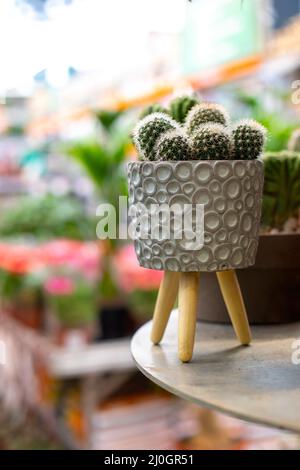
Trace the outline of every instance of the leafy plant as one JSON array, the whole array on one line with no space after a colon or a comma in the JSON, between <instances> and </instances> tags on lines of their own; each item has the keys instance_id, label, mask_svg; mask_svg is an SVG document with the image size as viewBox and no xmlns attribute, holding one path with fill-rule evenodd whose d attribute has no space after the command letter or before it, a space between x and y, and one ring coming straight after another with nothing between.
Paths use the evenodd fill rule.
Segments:
<instances>
[{"instance_id":1,"label":"leafy plant","mask_svg":"<svg viewBox=\"0 0 300 470\"><path fill-rule=\"evenodd\" d=\"M264 162L265 176L263 201L262 216L262 225L269 227L282 228L283 224L291 217L295 217L300 207L300 154L295 152L284 151L276 153L266 153L263 158Z\"/></svg>"},{"instance_id":2,"label":"leafy plant","mask_svg":"<svg viewBox=\"0 0 300 470\"><path fill-rule=\"evenodd\" d=\"M67 154L73 158L84 170L90 178L101 201L107 203L111 204L115 207L117 215L116 219L117 225L119 219L118 215L119 199L119 195L127 195L127 182L124 169L124 164L127 151L130 141L127 127L121 123L124 113L116 111L112 111L101 110L96 113L96 117L99 125L99 134L95 138L71 144L65 148ZM108 300L116 298L118 291L114 283L111 273L111 264L110 259L114 251L117 244L117 240L107 240L103 257L103 272L100 290L102 297Z\"/></svg>"},{"instance_id":3,"label":"leafy plant","mask_svg":"<svg viewBox=\"0 0 300 470\"><path fill-rule=\"evenodd\" d=\"M97 119L102 127L108 132L113 128L115 124L122 115L121 111L108 110L102 109L103 110L96 111L96 115Z\"/></svg>"},{"instance_id":4,"label":"leafy plant","mask_svg":"<svg viewBox=\"0 0 300 470\"><path fill-rule=\"evenodd\" d=\"M261 123L268 130L268 138L266 142L266 151L280 151L287 148L291 133L299 126L296 122L296 116L293 116L292 111L288 104L286 96L276 90L273 90L269 88L267 97L261 95L263 94L252 95L240 90L235 90L235 95L237 103L241 106L243 115L247 114L249 118L251 118ZM275 104L276 109L268 107L268 102L276 103Z\"/></svg>"},{"instance_id":5,"label":"leafy plant","mask_svg":"<svg viewBox=\"0 0 300 470\"><path fill-rule=\"evenodd\" d=\"M119 120L122 116L122 113L118 112L98 111L97 118L101 126L100 137L82 141L67 145L65 149L67 154L71 156L84 170L90 178L102 200L116 205L119 195L127 195L127 185L123 166L129 142L128 131L119 128Z\"/></svg>"},{"instance_id":6,"label":"leafy plant","mask_svg":"<svg viewBox=\"0 0 300 470\"><path fill-rule=\"evenodd\" d=\"M94 322L97 314L95 289L90 283L82 280L77 280L75 284L73 279L72 282L72 289L64 292L52 293L47 293L47 300L52 312L63 326L71 328L81 327L90 324ZM61 278L57 281L64 282ZM68 281L68 279L64 279L64 281Z\"/></svg>"},{"instance_id":7,"label":"leafy plant","mask_svg":"<svg viewBox=\"0 0 300 470\"><path fill-rule=\"evenodd\" d=\"M49 194L49 195L37 197L29 196L21 198L16 206L3 209L0 220L0 236L4 237L33 236L39 240L50 239L56 237L60 237L74 239L92 239L94 236L94 222L90 216L86 214L85 209L79 201L70 197L58 197Z\"/></svg>"}]
</instances>

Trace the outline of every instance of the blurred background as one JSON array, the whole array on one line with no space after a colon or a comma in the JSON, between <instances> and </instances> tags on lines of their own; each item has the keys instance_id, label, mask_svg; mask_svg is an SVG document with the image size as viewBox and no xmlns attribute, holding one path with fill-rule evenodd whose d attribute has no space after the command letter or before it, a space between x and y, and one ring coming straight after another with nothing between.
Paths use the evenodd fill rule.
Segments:
<instances>
[{"instance_id":1,"label":"blurred background","mask_svg":"<svg viewBox=\"0 0 300 470\"><path fill-rule=\"evenodd\" d=\"M267 152L286 151L291 133L300 126L300 60L300 1L277 0L0 0L0 7L0 350L0 449L295 449L300 447L299 436L253 425L206 410L173 397L148 381L136 369L130 354L130 337L139 326L150 318L162 273L139 268L131 244L123 240L101 241L96 238L96 207L100 202L117 203L119 195L127 195L125 162L136 157L129 135L143 108L156 102L164 105L177 94L196 93L204 99L224 103L236 120L244 115L259 120L269 129ZM262 236L283 235L291 257L297 257L298 280L300 268L300 156L297 165L284 174L280 169L270 168L278 192L265 187ZM299 296L293 306L296 315L300 311Z\"/></svg>"}]
</instances>

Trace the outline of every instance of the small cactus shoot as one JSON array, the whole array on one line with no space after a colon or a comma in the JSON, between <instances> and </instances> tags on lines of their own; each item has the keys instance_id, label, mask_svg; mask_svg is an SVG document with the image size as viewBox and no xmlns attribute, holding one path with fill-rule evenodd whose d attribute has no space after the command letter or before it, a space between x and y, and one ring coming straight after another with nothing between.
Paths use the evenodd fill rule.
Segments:
<instances>
[{"instance_id":1,"label":"small cactus shoot","mask_svg":"<svg viewBox=\"0 0 300 470\"><path fill-rule=\"evenodd\" d=\"M143 109L141 113L140 114L139 119L142 119L147 116L153 113L157 113L158 112L162 113L169 114L169 111L159 103L155 103L151 105L150 105Z\"/></svg>"},{"instance_id":2,"label":"small cactus shoot","mask_svg":"<svg viewBox=\"0 0 300 470\"><path fill-rule=\"evenodd\" d=\"M187 96L182 96L174 98L170 103L170 113L173 118L174 119L178 122L182 124L185 120L187 115L192 108L199 103L198 99L196 98L197 97L185 95Z\"/></svg>"},{"instance_id":3,"label":"small cactus shoot","mask_svg":"<svg viewBox=\"0 0 300 470\"><path fill-rule=\"evenodd\" d=\"M191 135L204 124L213 123L219 124L225 126L227 126L229 122L229 117L227 112L223 106L217 104L207 103L203 103L195 106L191 109L187 116L185 125L187 133Z\"/></svg>"},{"instance_id":4,"label":"small cactus shoot","mask_svg":"<svg viewBox=\"0 0 300 470\"><path fill-rule=\"evenodd\" d=\"M193 133L192 138L193 150L195 154L196 158L203 160L227 160L232 158L233 148L233 141L230 132L223 126L219 124L209 123L208 124L201 126L198 130Z\"/></svg>"},{"instance_id":5,"label":"small cactus shoot","mask_svg":"<svg viewBox=\"0 0 300 470\"><path fill-rule=\"evenodd\" d=\"M183 160L189 160L193 159L193 154L191 145L188 138L185 134L181 129L177 129L168 131L161 136L157 142L155 147L156 151L155 160L161 161L164 160L174 160L178 161Z\"/></svg>"},{"instance_id":6,"label":"small cactus shoot","mask_svg":"<svg viewBox=\"0 0 300 470\"><path fill-rule=\"evenodd\" d=\"M133 132L133 141L138 151L139 157L142 160L155 160L155 153L154 148L157 141L162 134L169 130L178 128L178 124L167 114L158 112L159 113L154 113L147 116L145 118L138 122Z\"/></svg>"},{"instance_id":7,"label":"small cactus shoot","mask_svg":"<svg viewBox=\"0 0 300 470\"><path fill-rule=\"evenodd\" d=\"M233 134L234 142L235 154L233 158L243 160L250 160L258 158L261 154L263 150L264 145L266 138L266 129L261 125L257 122L253 120L243 120L236 124L233 130Z\"/></svg>"}]
</instances>

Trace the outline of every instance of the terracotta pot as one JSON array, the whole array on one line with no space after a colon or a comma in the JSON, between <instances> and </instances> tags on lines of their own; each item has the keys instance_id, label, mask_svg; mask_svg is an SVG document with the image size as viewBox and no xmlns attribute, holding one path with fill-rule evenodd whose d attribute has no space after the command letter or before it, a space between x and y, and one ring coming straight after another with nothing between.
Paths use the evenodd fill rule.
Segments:
<instances>
[{"instance_id":1,"label":"terracotta pot","mask_svg":"<svg viewBox=\"0 0 300 470\"><path fill-rule=\"evenodd\" d=\"M186 204L204 204L204 230L203 247L192 249L188 239L176 239L175 229L171 226L170 238L164 240L154 239L151 235L151 225L143 224L142 231L149 237L143 240L141 236L135 240L135 248L139 264L146 268L183 272L201 272L245 268L254 264L257 249L263 184L263 163L258 160L244 160L198 161L138 162L128 163L129 198L130 214L137 213L133 218L139 219L144 206L149 212L152 204L171 206L178 203L182 208ZM192 226L195 226L195 215L192 211ZM159 228L163 227L164 222L160 221Z\"/></svg>"},{"instance_id":2,"label":"terracotta pot","mask_svg":"<svg viewBox=\"0 0 300 470\"><path fill-rule=\"evenodd\" d=\"M250 323L255 324L265 324L284 323L300 321L300 234L285 234L281 235L261 235L255 265L249 269L238 271L237 274L244 299ZM222 323L231 323L228 316L215 275L207 273L202 273L201 278L198 314L198 319L206 321Z\"/></svg>"}]
</instances>

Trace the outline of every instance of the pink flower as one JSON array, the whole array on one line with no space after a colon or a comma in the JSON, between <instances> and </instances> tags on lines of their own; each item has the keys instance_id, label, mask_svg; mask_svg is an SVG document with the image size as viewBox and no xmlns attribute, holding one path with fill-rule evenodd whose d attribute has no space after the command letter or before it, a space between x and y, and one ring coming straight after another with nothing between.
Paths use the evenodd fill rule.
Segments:
<instances>
[{"instance_id":1,"label":"pink flower","mask_svg":"<svg viewBox=\"0 0 300 470\"><path fill-rule=\"evenodd\" d=\"M72 280L66 277L54 277L50 278L46 281L44 286L46 291L50 294L55 295L69 295L73 293L75 288L75 287Z\"/></svg>"},{"instance_id":2,"label":"pink flower","mask_svg":"<svg viewBox=\"0 0 300 470\"><path fill-rule=\"evenodd\" d=\"M71 240L65 240L61 239L50 242L41 246L39 250L40 258L46 266L66 266L71 268L75 271L82 273L87 278L92 280L99 277L101 270L101 254L98 244L91 242L83 242Z\"/></svg>"},{"instance_id":3,"label":"pink flower","mask_svg":"<svg viewBox=\"0 0 300 470\"><path fill-rule=\"evenodd\" d=\"M119 250L116 255L114 261L114 268L118 282L122 290L129 293L135 290L151 290L158 289L163 275L162 271L147 269L140 267L137 260L134 248L132 245L127 245Z\"/></svg>"}]
</instances>

